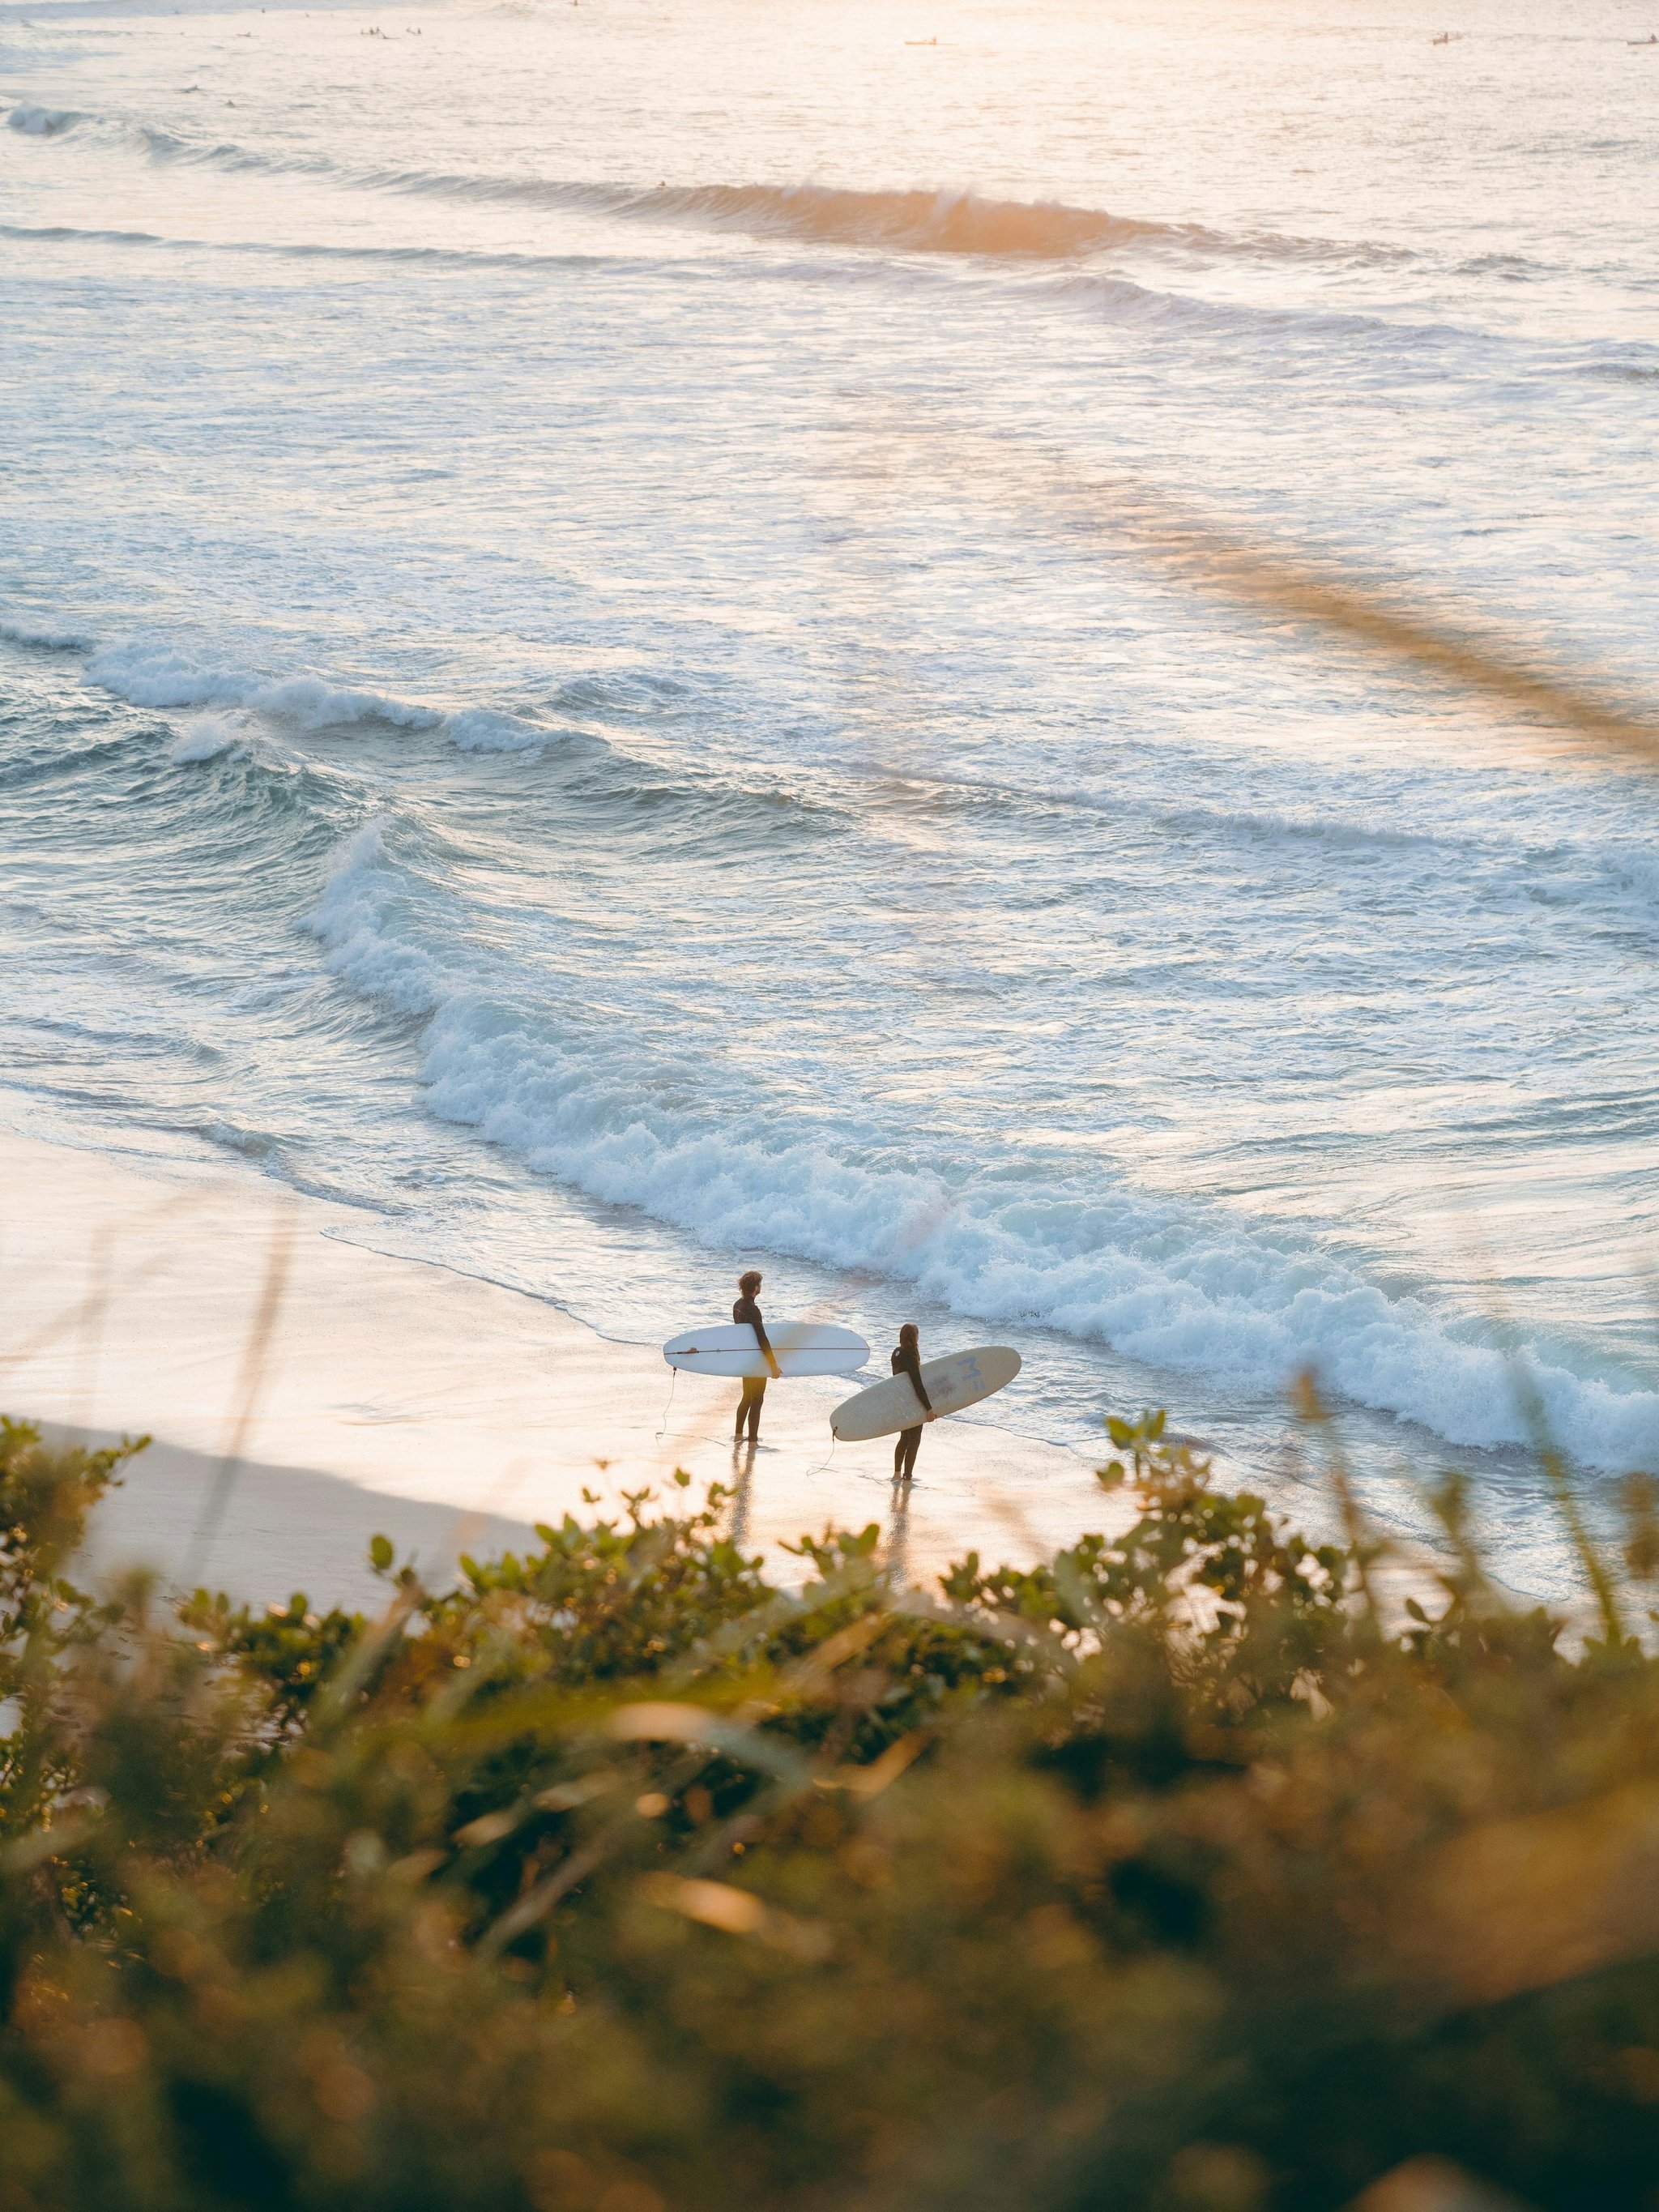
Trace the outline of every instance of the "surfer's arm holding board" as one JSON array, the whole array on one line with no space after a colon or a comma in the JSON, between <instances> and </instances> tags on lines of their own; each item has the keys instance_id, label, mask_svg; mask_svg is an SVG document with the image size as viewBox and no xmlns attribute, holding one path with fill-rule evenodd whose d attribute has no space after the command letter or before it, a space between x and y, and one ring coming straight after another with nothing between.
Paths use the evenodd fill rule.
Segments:
<instances>
[{"instance_id":1,"label":"surfer's arm holding board","mask_svg":"<svg viewBox=\"0 0 1659 2212\"><path fill-rule=\"evenodd\" d=\"M925 1419L930 1422L938 1418L921 1377L919 1347L913 1344L902 1344L892 1353L891 1364L894 1376L903 1374L909 1380L923 1410Z\"/></svg>"},{"instance_id":2,"label":"surfer's arm holding board","mask_svg":"<svg viewBox=\"0 0 1659 2212\"><path fill-rule=\"evenodd\" d=\"M925 1419L957 1413L1000 1391L1021 1371L1020 1355L1006 1346L981 1346L924 1363L928 1382L922 1382L896 1356L891 1378L871 1385L836 1407L831 1417L832 1434L841 1441L857 1442L909 1431L920 1437L915 1409L919 1403L925 1407Z\"/></svg>"},{"instance_id":3,"label":"surfer's arm holding board","mask_svg":"<svg viewBox=\"0 0 1659 2212\"><path fill-rule=\"evenodd\" d=\"M747 1323L753 1328L759 1346L767 1361L772 1378L779 1377L781 1371L766 1331L758 1306L752 1294L744 1293L733 1305L732 1315L734 1322Z\"/></svg>"}]
</instances>

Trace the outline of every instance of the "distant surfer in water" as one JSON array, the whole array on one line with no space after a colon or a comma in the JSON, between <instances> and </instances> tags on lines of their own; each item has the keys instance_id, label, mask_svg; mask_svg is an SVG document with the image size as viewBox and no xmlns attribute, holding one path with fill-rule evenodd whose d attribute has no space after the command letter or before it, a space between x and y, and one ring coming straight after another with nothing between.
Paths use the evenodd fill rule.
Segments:
<instances>
[{"instance_id":1,"label":"distant surfer in water","mask_svg":"<svg viewBox=\"0 0 1659 2212\"><path fill-rule=\"evenodd\" d=\"M781 1372L767 1335L757 1297L763 1279L758 1271L746 1271L738 1279L739 1297L732 1309L734 1323L747 1323L753 1328L771 1376L778 1376ZM734 1446L741 1443L746 1423L750 1444L757 1443L759 1423L768 1376L756 1377L744 1376L734 1423Z\"/></svg>"},{"instance_id":2,"label":"distant surfer in water","mask_svg":"<svg viewBox=\"0 0 1659 2212\"><path fill-rule=\"evenodd\" d=\"M918 1328L915 1324L904 1324L900 1330L899 1343L891 1354L891 1370L894 1376L908 1376L923 1410L926 1422L931 1422L937 1418L921 1377ZM894 1480L907 1482L911 1481L922 1431L920 1425L901 1431L895 1446Z\"/></svg>"}]
</instances>

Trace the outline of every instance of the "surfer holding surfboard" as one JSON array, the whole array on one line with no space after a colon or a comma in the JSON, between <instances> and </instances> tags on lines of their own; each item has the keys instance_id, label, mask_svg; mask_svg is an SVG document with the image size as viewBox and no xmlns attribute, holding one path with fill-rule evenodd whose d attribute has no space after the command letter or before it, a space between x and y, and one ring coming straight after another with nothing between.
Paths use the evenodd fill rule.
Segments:
<instances>
[{"instance_id":1,"label":"surfer holding surfboard","mask_svg":"<svg viewBox=\"0 0 1659 2212\"><path fill-rule=\"evenodd\" d=\"M891 1372L896 1376L908 1376L924 1413L924 1420L930 1423L938 1418L922 1378L917 1324L906 1323L899 1330L899 1342L891 1355ZM896 1441L894 1459L894 1480L911 1481L921 1435L921 1425L902 1429Z\"/></svg>"},{"instance_id":2,"label":"surfer holding surfboard","mask_svg":"<svg viewBox=\"0 0 1659 2212\"><path fill-rule=\"evenodd\" d=\"M748 1323L752 1328L766 1363L767 1371L757 1376L744 1376L735 1417L733 1441L734 1448L742 1442L746 1423L750 1446L757 1443L759 1421L769 1376L780 1376L781 1370L769 1340L757 1299L763 1279L758 1271L748 1270L738 1279L739 1295L732 1308L733 1324Z\"/></svg>"},{"instance_id":3,"label":"surfer holding surfboard","mask_svg":"<svg viewBox=\"0 0 1659 2212\"><path fill-rule=\"evenodd\" d=\"M866 1441L898 1432L902 1449L905 1431L919 1440L918 1408L925 1408L924 1419L956 1413L991 1396L1011 1382L1021 1372L1021 1355L1008 1346L981 1346L921 1363L913 1342L908 1347L905 1340L915 1337L913 1325L907 1325L892 1359L892 1378L869 1386L836 1407L831 1416L831 1433L841 1442ZM919 1363L915 1370L900 1361L908 1348ZM915 1447L911 1443L908 1457L914 1463Z\"/></svg>"},{"instance_id":4,"label":"surfer holding surfboard","mask_svg":"<svg viewBox=\"0 0 1659 2212\"><path fill-rule=\"evenodd\" d=\"M673 1369L714 1377L742 1378L743 1387L734 1419L733 1448L757 1443L760 1413L769 1379L856 1374L870 1358L869 1344L850 1328L817 1322L781 1322L769 1334L757 1299L763 1278L752 1268L741 1275L731 1324L701 1326L675 1336L662 1346L665 1358ZM893 1476L901 1482L911 1480L923 1424L975 1405L1005 1388L1021 1372L1021 1356L1009 1346L982 1346L921 1362L916 1324L906 1323L891 1358L891 1378L868 1385L836 1407L830 1418L831 1434L841 1443L897 1436Z\"/></svg>"}]
</instances>

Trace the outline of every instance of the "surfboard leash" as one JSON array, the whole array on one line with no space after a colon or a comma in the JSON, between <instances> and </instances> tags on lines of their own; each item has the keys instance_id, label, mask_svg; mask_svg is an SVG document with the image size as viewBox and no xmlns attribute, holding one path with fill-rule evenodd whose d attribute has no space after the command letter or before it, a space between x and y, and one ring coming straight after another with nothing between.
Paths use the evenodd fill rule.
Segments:
<instances>
[{"instance_id":1,"label":"surfboard leash","mask_svg":"<svg viewBox=\"0 0 1659 2212\"><path fill-rule=\"evenodd\" d=\"M672 1402L678 1379L678 1368L671 1367L671 1385L661 1422L654 1440L659 1443L666 1434Z\"/></svg>"}]
</instances>

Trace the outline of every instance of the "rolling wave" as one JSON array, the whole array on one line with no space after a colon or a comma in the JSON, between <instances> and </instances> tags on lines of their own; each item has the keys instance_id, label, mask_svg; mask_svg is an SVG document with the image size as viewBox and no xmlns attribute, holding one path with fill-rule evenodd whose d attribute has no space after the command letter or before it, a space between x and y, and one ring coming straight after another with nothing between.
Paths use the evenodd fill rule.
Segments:
<instances>
[{"instance_id":1,"label":"rolling wave","mask_svg":"<svg viewBox=\"0 0 1659 2212\"><path fill-rule=\"evenodd\" d=\"M1197 223L1145 219L1055 202L1005 201L949 189L879 191L803 184L796 186L771 185L660 187L623 195L608 191L603 203L609 212L692 222L832 243L999 258L1072 259L1133 244L1160 244L1213 256L1239 254L1253 258L1352 257L1356 249L1272 234L1227 234Z\"/></svg>"},{"instance_id":2,"label":"rolling wave","mask_svg":"<svg viewBox=\"0 0 1659 2212\"><path fill-rule=\"evenodd\" d=\"M1051 278L1054 295L1119 325L1180 332L1243 334L1293 330L1317 338L1383 338L1395 343L1467 340L1474 334L1447 325L1413 325L1357 313L1212 301L1102 272L1073 270ZM0 223L0 236L50 243L112 245L292 259L482 270L572 270L605 267L608 257L583 252L541 253L424 245L392 246L301 241L222 240L166 237L151 232L82 229L64 225L30 227ZM781 274L799 277L821 273L811 265L795 263ZM876 276L895 273L872 263L865 265Z\"/></svg>"},{"instance_id":3,"label":"rolling wave","mask_svg":"<svg viewBox=\"0 0 1659 2212\"><path fill-rule=\"evenodd\" d=\"M1470 340L1481 335L1450 324L1412 322L1366 313L1327 307L1284 307L1210 300L1146 284L1120 275L1095 270L1073 270L1048 281L1066 298L1102 313L1111 321L1152 329L1164 327L1214 331L1296 331L1317 339L1382 337L1411 344Z\"/></svg>"},{"instance_id":4,"label":"rolling wave","mask_svg":"<svg viewBox=\"0 0 1659 2212\"><path fill-rule=\"evenodd\" d=\"M602 266L602 257L582 253L540 253L422 246L384 246L301 241L283 242L255 240L219 240L170 236L147 231L87 228L61 224L30 226L0 223L0 237L43 243L99 244L163 248L170 251L258 255L283 258L416 265L451 264L462 267L501 269L577 268Z\"/></svg>"},{"instance_id":5,"label":"rolling wave","mask_svg":"<svg viewBox=\"0 0 1659 2212\"><path fill-rule=\"evenodd\" d=\"M594 1020L553 970L527 975L457 887L456 851L412 821L362 824L386 795L357 781L336 788L337 771L262 763L240 744L245 712L281 714L307 727L352 720L456 732L463 715L307 678L275 682L195 669L160 648L106 647L94 663L153 703L186 709L168 764L205 777L215 812L193 808L196 835L215 822L224 834L212 866L240 884L254 854L289 881L335 854L327 888L306 923L347 995L334 1006L400 1018L420 1051L425 1106L435 1118L476 1132L566 1187L641 1212L714 1247L746 1246L879 1274L988 1323L1043 1326L1158 1367L1266 1390L1310 1364L1347 1399L1423 1425L1453 1443L1492 1448L1525 1441L1508 1353L1471 1319L1373 1281L1341 1256L1210 1209L1147 1193L1102 1166L1010 1161L969 1181L925 1134L902 1137L866 1109L832 1121L761 1083L731 1102L713 1096L703 1068L646 1025ZM1659 1395L1580 1370L1571 1352L1540 1342L1529 1363L1553 1422L1588 1463L1621 1468L1659 1450ZM704 809L712 800L696 781L641 782L639 763L606 753L561 775L556 803ZM1164 810L1171 824L1224 836L1376 841L1390 850L1421 834L1200 806ZM680 688L632 673L574 680L569 704L623 715L677 708ZM732 806L776 796L721 789L704 827L727 840ZM269 1171L300 1179L298 1163L258 1143L246 1148Z\"/></svg>"},{"instance_id":6,"label":"rolling wave","mask_svg":"<svg viewBox=\"0 0 1659 2212\"><path fill-rule=\"evenodd\" d=\"M78 111L57 109L24 103L13 107L6 117L7 127L21 135L36 137L54 137L63 135L87 118Z\"/></svg>"},{"instance_id":7,"label":"rolling wave","mask_svg":"<svg viewBox=\"0 0 1659 2212\"><path fill-rule=\"evenodd\" d=\"M988 1322L1043 1326L1154 1364L1262 1389L1279 1387L1307 1366L1350 1400L1422 1425L1455 1444L1496 1447L1528 1440L1510 1352L1468 1317L1449 1317L1413 1295L1389 1294L1340 1259L1116 1181L1001 1173L976 1189L951 1168L876 1128L832 1130L748 1094L724 1111L682 1068L648 1062L623 1025L552 1021L544 1005L501 994L453 966L433 883L408 874L371 823L342 848L321 901L307 921L331 970L359 995L421 1023L427 1106L438 1118L474 1129L540 1172L600 1200L639 1210L716 1248L764 1249L907 1282L957 1312ZM1645 1462L1659 1448L1659 1394L1576 1372L1569 1355L1540 1346L1526 1359L1548 1417L1586 1462L1613 1468ZM408 929L411 894L443 936L423 941Z\"/></svg>"},{"instance_id":8,"label":"rolling wave","mask_svg":"<svg viewBox=\"0 0 1659 2212\"><path fill-rule=\"evenodd\" d=\"M474 703L445 709L312 676L270 678L234 667L206 667L161 643L128 640L93 649L85 671L88 680L128 704L158 710L173 720L166 757L173 767L196 769L237 754L246 768L241 795L258 808L292 798L294 756L278 774L262 758L261 725L276 724L306 735L346 728L431 732L464 757L536 757L555 746L563 802L609 824L653 816L682 850L728 861L774 847L780 836L818 837L845 826L840 810L747 775L722 773L717 763L672 777L620 746L614 735L682 712L687 686L645 671L606 671L569 678L523 714ZM319 760L301 756L301 782L328 777ZM60 769L70 757L54 753L42 772ZM63 633L53 642L88 643Z\"/></svg>"},{"instance_id":9,"label":"rolling wave","mask_svg":"<svg viewBox=\"0 0 1659 2212\"><path fill-rule=\"evenodd\" d=\"M153 158L240 172L329 176L352 188L489 204L517 204L660 222L678 222L837 245L991 258L1062 260L1083 258L1131 244L1164 245L1210 256L1387 262L1415 258L1406 248L1293 237L1265 231L1233 234L1200 224L1135 217L1063 203L1002 200L949 187L878 191L807 183L635 186L624 184L429 170L357 167L316 156L270 155L231 141L195 142L148 125L137 134Z\"/></svg>"},{"instance_id":10,"label":"rolling wave","mask_svg":"<svg viewBox=\"0 0 1659 2212\"><path fill-rule=\"evenodd\" d=\"M87 651L90 649L94 641L84 633L51 622L39 621L22 617L0 617L0 639L21 646L52 652Z\"/></svg>"},{"instance_id":11,"label":"rolling wave","mask_svg":"<svg viewBox=\"0 0 1659 2212\"><path fill-rule=\"evenodd\" d=\"M586 726L651 724L686 711L688 688L678 680L638 669L570 677L526 714L478 703L445 708L309 675L270 678L234 667L204 667L167 644L137 639L99 645L82 632L45 620L0 617L0 639L44 649L87 652L88 680L131 705L191 715L173 740L169 757L180 766L211 760L251 734L242 717L262 717L307 733L369 725L438 734L463 756L538 755L551 743L575 761L597 749L605 763L590 796L629 811L674 803L697 813L736 804L747 817L753 804L825 821L840 809L779 791L757 792L724 777L685 776L667 781ZM1409 854L1448 869L1493 868L1522 896L1602 915L1622 926L1651 928L1659 902L1659 867L1644 849L1613 839L1549 841L1506 837L1496 823L1481 836L1459 827L1419 826L1341 810L1254 808L1128 798L1120 791L1102 800L1087 793L947 775L907 792L907 803L990 809L999 816L1129 811L1160 834L1225 848L1318 850L1331 867L1374 855Z\"/></svg>"},{"instance_id":12,"label":"rolling wave","mask_svg":"<svg viewBox=\"0 0 1659 2212\"><path fill-rule=\"evenodd\" d=\"M32 623L0 622L0 635L17 635L21 641L86 650L88 681L131 705L161 710L239 710L277 720L308 733L365 724L440 733L459 752L477 755L533 753L555 742L567 750L603 742L573 726L589 721L630 723L657 720L680 711L687 687L675 679L633 670L569 677L548 696L544 711L561 718L557 724L534 718L544 709L533 704L527 714L475 704L445 708L312 675L271 677L235 666L205 665L167 643L143 638L98 642L79 634Z\"/></svg>"},{"instance_id":13,"label":"rolling wave","mask_svg":"<svg viewBox=\"0 0 1659 2212\"><path fill-rule=\"evenodd\" d=\"M157 708L243 708L276 714L311 730L375 720L408 728L435 729L447 719L438 710L363 690L334 685L312 677L272 680L238 670L204 669L168 646L140 641L110 643L94 654L87 667L88 680L137 706Z\"/></svg>"},{"instance_id":14,"label":"rolling wave","mask_svg":"<svg viewBox=\"0 0 1659 2212\"><path fill-rule=\"evenodd\" d=\"M507 713L473 706L452 712L310 676L270 678L240 669L204 668L167 645L131 641L112 643L94 653L86 668L88 680L133 705L160 709L240 709L270 716L310 732L372 722L410 730L442 732L459 751L471 753L532 753L562 732ZM174 750L175 760L206 758L224 748L210 736L202 738L209 751ZM196 741L187 734L179 744L187 747Z\"/></svg>"}]
</instances>

